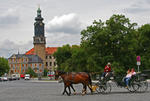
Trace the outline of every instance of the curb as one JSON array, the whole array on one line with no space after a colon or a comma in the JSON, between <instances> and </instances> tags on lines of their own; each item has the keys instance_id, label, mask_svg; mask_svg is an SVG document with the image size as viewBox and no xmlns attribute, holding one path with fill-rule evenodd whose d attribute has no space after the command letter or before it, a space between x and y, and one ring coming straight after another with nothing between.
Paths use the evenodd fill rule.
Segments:
<instances>
[{"instance_id":1,"label":"curb","mask_svg":"<svg viewBox=\"0 0 150 101\"><path fill-rule=\"evenodd\" d=\"M28 82L51 82L58 83L58 81L50 81L38 80L31 80Z\"/></svg>"}]
</instances>

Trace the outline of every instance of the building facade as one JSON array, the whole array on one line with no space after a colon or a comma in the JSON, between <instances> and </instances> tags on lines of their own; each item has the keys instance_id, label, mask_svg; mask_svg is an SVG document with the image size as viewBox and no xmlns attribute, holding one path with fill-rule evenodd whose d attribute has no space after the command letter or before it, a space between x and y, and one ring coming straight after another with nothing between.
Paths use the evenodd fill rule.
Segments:
<instances>
[{"instance_id":1,"label":"building facade","mask_svg":"<svg viewBox=\"0 0 150 101\"><path fill-rule=\"evenodd\" d=\"M8 61L10 68L10 74L25 74L25 73L28 69L30 66L34 71L36 73L43 73L44 69L43 61L40 57L36 55L32 55L18 54L13 54L9 59L8 57Z\"/></svg>"},{"instance_id":2,"label":"building facade","mask_svg":"<svg viewBox=\"0 0 150 101\"><path fill-rule=\"evenodd\" d=\"M44 68L46 68L50 71L55 71L57 68L57 63L55 57L52 55L57 51L57 47L47 47L44 52L45 52L45 59L43 60L45 64L44 63ZM25 54L28 55L34 55L35 53L34 52L34 48L32 48L32 49L26 52Z\"/></svg>"}]
</instances>

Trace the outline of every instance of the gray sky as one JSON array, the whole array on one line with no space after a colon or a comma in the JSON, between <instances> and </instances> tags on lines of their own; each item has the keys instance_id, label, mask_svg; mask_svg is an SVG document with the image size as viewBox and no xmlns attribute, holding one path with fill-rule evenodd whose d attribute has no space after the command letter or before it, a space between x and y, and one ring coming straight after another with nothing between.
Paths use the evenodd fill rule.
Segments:
<instances>
[{"instance_id":1,"label":"gray sky","mask_svg":"<svg viewBox=\"0 0 150 101\"><path fill-rule=\"evenodd\" d=\"M0 39L1 37L0 44L0 56L3 56L7 58L11 55L19 52L21 53L25 53L25 52L33 47L33 41L34 29L33 31L34 26L33 25L35 21L34 19L36 16L38 6L39 4L42 11L42 17L44 18L45 28L45 32L47 43L47 47L56 47L61 46L67 44L73 45L74 44L80 44L80 31L92 24L92 21L102 19L100 20L105 21L108 19L114 14L123 14L131 20L131 22L135 22L139 24L139 26L144 25L142 24L150 23L150 0L0 0Z\"/></svg>"}]
</instances>

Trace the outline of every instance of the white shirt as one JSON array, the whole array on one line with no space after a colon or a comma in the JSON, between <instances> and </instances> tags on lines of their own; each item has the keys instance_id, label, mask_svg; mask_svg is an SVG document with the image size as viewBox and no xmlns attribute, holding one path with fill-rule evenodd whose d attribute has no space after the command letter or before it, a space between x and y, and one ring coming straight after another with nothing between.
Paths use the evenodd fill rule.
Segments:
<instances>
[{"instance_id":1,"label":"white shirt","mask_svg":"<svg viewBox=\"0 0 150 101\"><path fill-rule=\"evenodd\" d=\"M133 72L132 75L135 75L136 73L137 72Z\"/></svg>"},{"instance_id":2,"label":"white shirt","mask_svg":"<svg viewBox=\"0 0 150 101\"><path fill-rule=\"evenodd\" d=\"M131 77L133 75L130 73L125 76L127 77Z\"/></svg>"}]
</instances>

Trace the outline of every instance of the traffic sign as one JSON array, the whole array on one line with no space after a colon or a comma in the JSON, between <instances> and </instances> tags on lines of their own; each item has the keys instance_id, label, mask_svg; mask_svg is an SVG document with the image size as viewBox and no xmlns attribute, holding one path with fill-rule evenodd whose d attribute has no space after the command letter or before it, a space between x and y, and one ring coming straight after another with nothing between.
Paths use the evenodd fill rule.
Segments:
<instances>
[{"instance_id":1,"label":"traffic sign","mask_svg":"<svg viewBox=\"0 0 150 101\"><path fill-rule=\"evenodd\" d=\"M141 57L139 56L137 56L137 61L140 61L141 59Z\"/></svg>"},{"instance_id":2,"label":"traffic sign","mask_svg":"<svg viewBox=\"0 0 150 101\"><path fill-rule=\"evenodd\" d=\"M141 63L140 61L137 61L137 64L138 66L142 64Z\"/></svg>"}]
</instances>

